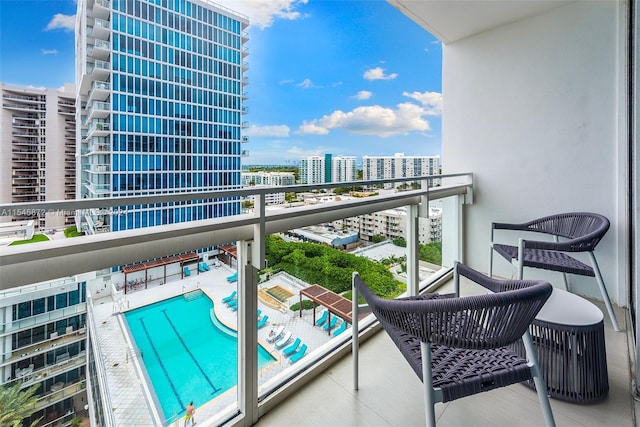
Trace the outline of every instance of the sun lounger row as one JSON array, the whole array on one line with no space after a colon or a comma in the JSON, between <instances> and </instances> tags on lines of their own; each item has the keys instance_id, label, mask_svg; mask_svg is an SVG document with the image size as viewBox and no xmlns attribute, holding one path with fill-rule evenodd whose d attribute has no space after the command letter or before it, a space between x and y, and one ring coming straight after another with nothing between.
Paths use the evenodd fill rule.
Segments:
<instances>
[{"instance_id":1,"label":"sun lounger row","mask_svg":"<svg viewBox=\"0 0 640 427\"><path fill-rule=\"evenodd\" d=\"M305 354L307 349L307 345L301 342L301 339L297 337L292 344L287 347L283 349L283 355L290 358L290 362L294 363L301 359ZM275 343L276 348L282 348L290 341L292 334L289 330Z\"/></svg>"},{"instance_id":2,"label":"sun lounger row","mask_svg":"<svg viewBox=\"0 0 640 427\"><path fill-rule=\"evenodd\" d=\"M347 326L347 322L342 319L336 315L330 316L328 311L325 310L320 318L316 322L316 326L322 327L326 331L332 330L336 325L339 319L341 321L340 326L336 329L334 331L333 335L336 336L340 334L346 330ZM331 318L329 321L329 317Z\"/></svg>"},{"instance_id":3,"label":"sun lounger row","mask_svg":"<svg viewBox=\"0 0 640 427\"><path fill-rule=\"evenodd\" d=\"M210 270L210 268L206 262L200 262L198 265L198 270L201 272L205 272Z\"/></svg>"}]
</instances>

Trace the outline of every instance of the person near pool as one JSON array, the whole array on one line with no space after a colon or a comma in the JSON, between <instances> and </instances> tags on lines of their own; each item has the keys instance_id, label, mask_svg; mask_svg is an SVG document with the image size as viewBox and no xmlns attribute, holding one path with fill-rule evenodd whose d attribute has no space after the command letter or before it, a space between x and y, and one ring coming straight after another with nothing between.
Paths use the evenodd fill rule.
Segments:
<instances>
[{"instance_id":1,"label":"person near pool","mask_svg":"<svg viewBox=\"0 0 640 427\"><path fill-rule=\"evenodd\" d=\"M195 408L192 400L187 407L186 409L185 422L185 427L187 427L195 425L196 423L194 418L193 415L195 411Z\"/></svg>"}]
</instances>

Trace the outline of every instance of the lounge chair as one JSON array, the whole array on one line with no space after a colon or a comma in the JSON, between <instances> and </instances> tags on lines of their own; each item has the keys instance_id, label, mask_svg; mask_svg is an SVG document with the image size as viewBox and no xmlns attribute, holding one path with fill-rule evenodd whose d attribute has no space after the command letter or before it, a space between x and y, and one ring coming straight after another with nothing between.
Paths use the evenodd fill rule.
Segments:
<instances>
[{"instance_id":1,"label":"lounge chair","mask_svg":"<svg viewBox=\"0 0 640 427\"><path fill-rule=\"evenodd\" d=\"M229 282L233 282L237 281L238 273L236 272L229 276L228 276L226 280Z\"/></svg>"},{"instance_id":2,"label":"lounge chair","mask_svg":"<svg viewBox=\"0 0 640 427\"><path fill-rule=\"evenodd\" d=\"M300 338L296 338L293 344L292 344L283 350L283 355L285 356L289 356L295 352L300 344L301 343L301 339Z\"/></svg>"},{"instance_id":3,"label":"lounge chair","mask_svg":"<svg viewBox=\"0 0 640 427\"><path fill-rule=\"evenodd\" d=\"M493 279L457 262L454 267L454 294L459 296L460 275L492 292L471 296L450 298L436 294L427 294L387 300L376 296L357 274L353 274L353 302L362 296L384 329L423 383L426 422L428 426L436 427L435 403L446 402L528 380L533 377L546 426L556 426L547 394L547 389L529 330L530 325L551 294L553 287L545 281L501 280ZM358 320L360 305L353 305L353 341L352 346L354 389L358 390ZM522 340L527 354L526 358L519 356L511 347Z\"/></svg>"},{"instance_id":4,"label":"lounge chair","mask_svg":"<svg viewBox=\"0 0 640 427\"><path fill-rule=\"evenodd\" d=\"M259 320L257 324L257 328L260 328L266 325L269 316L265 315Z\"/></svg>"},{"instance_id":5,"label":"lounge chair","mask_svg":"<svg viewBox=\"0 0 640 427\"><path fill-rule=\"evenodd\" d=\"M316 325L319 326L320 326L326 322L328 315L329 314L327 310L325 310L322 315L318 320L317 318Z\"/></svg>"},{"instance_id":6,"label":"lounge chair","mask_svg":"<svg viewBox=\"0 0 640 427\"><path fill-rule=\"evenodd\" d=\"M222 300L222 302L226 303L234 299L235 299L236 295L237 295L237 291L234 290L231 294L226 297L225 296Z\"/></svg>"},{"instance_id":7,"label":"lounge chair","mask_svg":"<svg viewBox=\"0 0 640 427\"><path fill-rule=\"evenodd\" d=\"M233 308L231 307L236 307L237 309L237 305L238 301L237 299L232 299L234 300L229 301L227 304L228 307Z\"/></svg>"},{"instance_id":8,"label":"lounge chair","mask_svg":"<svg viewBox=\"0 0 640 427\"><path fill-rule=\"evenodd\" d=\"M205 262L201 263L203 264L203 267L205 271L209 271L210 269L209 265Z\"/></svg>"},{"instance_id":9,"label":"lounge chair","mask_svg":"<svg viewBox=\"0 0 640 427\"><path fill-rule=\"evenodd\" d=\"M595 249L610 227L610 221L605 217L596 213L580 212L570 212L545 217L518 224L502 223L493 222L491 230L491 245L489 273L492 277L493 257L494 251L503 257L517 268L518 279L522 280L524 267L534 268L558 272L562 272L565 290L570 291L568 281L567 274L595 277L614 330L621 331L595 256ZM497 243L495 239L495 230L521 231L524 235L518 241L517 246ZM585 253L589 255L591 265L585 264L573 256L576 253ZM553 239L541 239L540 234L552 235Z\"/></svg>"},{"instance_id":10,"label":"lounge chair","mask_svg":"<svg viewBox=\"0 0 640 427\"><path fill-rule=\"evenodd\" d=\"M292 336L292 332L291 331L287 331L284 336L277 341L275 343L275 347L279 349L283 347L288 343Z\"/></svg>"},{"instance_id":11,"label":"lounge chair","mask_svg":"<svg viewBox=\"0 0 640 427\"><path fill-rule=\"evenodd\" d=\"M186 276L190 276L191 273L190 272L189 268L185 266L183 269L184 275Z\"/></svg>"},{"instance_id":12,"label":"lounge chair","mask_svg":"<svg viewBox=\"0 0 640 427\"><path fill-rule=\"evenodd\" d=\"M259 309L257 311L257 318L259 319L261 316L262 311Z\"/></svg>"},{"instance_id":13,"label":"lounge chair","mask_svg":"<svg viewBox=\"0 0 640 427\"><path fill-rule=\"evenodd\" d=\"M204 267L203 268L203 263L199 263L198 266L199 273L200 272L204 272L206 271Z\"/></svg>"},{"instance_id":14,"label":"lounge chair","mask_svg":"<svg viewBox=\"0 0 640 427\"><path fill-rule=\"evenodd\" d=\"M328 330L332 329L336 324L339 317L337 316L333 316L330 321L324 324L323 328L325 331Z\"/></svg>"},{"instance_id":15,"label":"lounge chair","mask_svg":"<svg viewBox=\"0 0 640 427\"><path fill-rule=\"evenodd\" d=\"M284 326L280 325L275 331L272 337L267 337L267 342L271 342L270 343L274 342L281 336L284 331Z\"/></svg>"},{"instance_id":16,"label":"lounge chair","mask_svg":"<svg viewBox=\"0 0 640 427\"><path fill-rule=\"evenodd\" d=\"M302 344L302 345L298 351L290 357L290 363L294 363L300 360L305 354L307 349L307 345L306 344Z\"/></svg>"},{"instance_id":17,"label":"lounge chair","mask_svg":"<svg viewBox=\"0 0 640 427\"><path fill-rule=\"evenodd\" d=\"M336 336L340 335L340 334L346 330L348 325L346 321L343 321L339 327L335 330L333 335Z\"/></svg>"}]
</instances>

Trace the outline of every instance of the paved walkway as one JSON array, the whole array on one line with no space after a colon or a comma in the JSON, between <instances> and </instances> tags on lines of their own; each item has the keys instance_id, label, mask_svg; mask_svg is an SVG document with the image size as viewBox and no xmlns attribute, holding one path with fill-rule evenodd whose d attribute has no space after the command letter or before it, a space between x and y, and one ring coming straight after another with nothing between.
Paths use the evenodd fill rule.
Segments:
<instances>
[{"instance_id":1,"label":"paved walkway","mask_svg":"<svg viewBox=\"0 0 640 427\"><path fill-rule=\"evenodd\" d=\"M152 412L163 414L152 404L153 396L138 364L140 360L130 350L132 346L121 325L124 319L119 313L120 309L132 309L200 288L213 300L216 315L222 322L235 328L237 324L237 313L222 303L222 299L237 289L237 282L229 283L225 278L235 272L225 265L206 272L192 275L181 280L130 293L117 304L111 296L94 300L94 312L98 334L98 340L104 361L111 402L116 425L141 427L154 425ZM271 308L260 301L258 305L262 315L268 315L268 323L257 332L260 344L275 357L276 361L262 370L258 378L260 395L267 393L290 376L292 372L303 367L318 355L322 354L342 340L347 339L349 334L345 333L335 339L321 328L313 325L313 312L305 309L302 316L289 310ZM197 407L195 419L203 426L207 419L230 416L237 412L237 389L235 387L210 402L195 402ZM308 347L307 353L297 364L293 364L281 353L285 346L279 349L267 341L268 334L281 326L291 333L290 344L298 336ZM286 275L277 275L259 285L262 290L278 285L291 291L294 295L287 302L287 306L299 301L299 290L309 285ZM320 317L323 307L317 307L316 318Z\"/></svg>"}]
</instances>

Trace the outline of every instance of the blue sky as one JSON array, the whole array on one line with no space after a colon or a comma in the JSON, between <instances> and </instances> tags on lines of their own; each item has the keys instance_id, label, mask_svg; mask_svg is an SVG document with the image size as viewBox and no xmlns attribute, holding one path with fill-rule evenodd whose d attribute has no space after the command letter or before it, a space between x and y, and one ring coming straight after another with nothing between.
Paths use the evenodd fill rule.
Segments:
<instances>
[{"instance_id":1,"label":"blue sky","mask_svg":"<svg viewBox=\"0 0 640 427\"><path fill-rule=\"evenodd\" d=\"M250 151L250 157L242 159L245 164L293 164L303 156L328 154L357 156L359 164L363 155L392 155L400 151L410 155L439 155L441 123L441 44L432 36L383 0L221 0L217 3L248 16L250 22L247 60L249 64L246 106L250 112L243 118L250 123L245 132L251 141L242 147ZM0 81L12 85L57 88L74 81L74 40L73 25L76 8L76 0L0 0Z\"/></svg>"}]
</instances>

